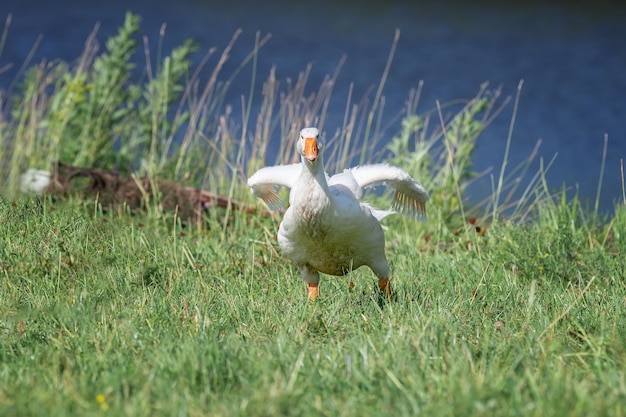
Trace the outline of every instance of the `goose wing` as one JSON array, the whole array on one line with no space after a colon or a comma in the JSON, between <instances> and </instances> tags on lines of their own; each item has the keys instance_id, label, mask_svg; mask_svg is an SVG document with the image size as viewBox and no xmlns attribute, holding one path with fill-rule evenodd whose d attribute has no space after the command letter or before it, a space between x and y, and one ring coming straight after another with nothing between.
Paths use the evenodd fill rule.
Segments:
<instances>
[{"instance_id":1,"label":"goose wing","mask_svg":"<svg viewBox=\"0 0 626 417\"><path fill-rule=\"evenodd\" d=\"M292 188L302 171L302 163L293 163L295 164L273 166L262 168L255 172L248 180L248 185L255 196L262 199L270 209L275 211L281 209L285 206L285 202L276 192L279 186L283 186Z\"/></svg>"},{"instance_id":2,"label":"goose wing","mask_svg":"<svg viewBox=\"0 0 626 417\"><path fill-rule=\"evenodd\" d=\"M422 185L416 182L410 175L400 168L384 164L375 164L356 167L348 170L352 175L360 188L379 185L383 184L393 188L394 192L392 207L394 210L412 219L422 221L426 221L425 203L429 200L429 195Z\"/></svg>"}]
</instances>

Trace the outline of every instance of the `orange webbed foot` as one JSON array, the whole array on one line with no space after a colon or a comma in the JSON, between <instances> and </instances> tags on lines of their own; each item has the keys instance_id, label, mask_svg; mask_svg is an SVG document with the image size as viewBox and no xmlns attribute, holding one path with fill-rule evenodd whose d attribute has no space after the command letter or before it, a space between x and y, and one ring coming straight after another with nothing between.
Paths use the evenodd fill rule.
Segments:
<instances>
[{"instance_id":1,"label":"orange webbed foot","mask_svg":"<svg viewBox=\"0 0 626 417\"><path fill-rule=\"evenodd\" d=\"M391 299L392 293L392 289L389 280L389 278L382 278L378 280L378 286L380 291L387 299Z\"/></svg>"},{"instance_id":2,"label":"orange webbed foot","mask_svg":"<svg viewBox=\"0 0 626 417\"><path fill-rule=\"evenodd\" d=\"M318 298L319 296L319 283L309 283L307 286L308 297L310 300L314 300Z\"/></svg>"}]
</instances>

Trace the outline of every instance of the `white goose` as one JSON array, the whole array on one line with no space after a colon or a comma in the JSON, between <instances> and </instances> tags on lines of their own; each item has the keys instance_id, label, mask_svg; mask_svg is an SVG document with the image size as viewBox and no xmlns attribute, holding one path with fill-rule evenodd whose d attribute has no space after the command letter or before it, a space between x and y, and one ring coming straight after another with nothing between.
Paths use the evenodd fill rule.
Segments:
<instances>
[{"instance_id":1,"label":"white goose","mask_svg":"<svg viewBox=\"0 0 626 417\"><path fill-rule=\"evenodd\" d=\"M394 188L393 209L413 219L426 221L425 204L429 197L425 189L400 168L384 164L368 165L352 168L330 177L325 172L322 155L323 144L319 137L318 128L302 128L296 149L301 156L301 163L261 168L247 180L254 195L260 198L273 210L281 209L283 203L275 191L277 186L290 187L289 205L278 230L278 242L287 257L294 261L301 272L310 300L319 297L319 273L341 276L363 265L367 265L378 278L379 289L388 296L392 293L389 281L391 272L385 253L384 233L379 221L395 211L379 210L360 200L364 187L385 184Z\"/></svg>"}]
</instances>

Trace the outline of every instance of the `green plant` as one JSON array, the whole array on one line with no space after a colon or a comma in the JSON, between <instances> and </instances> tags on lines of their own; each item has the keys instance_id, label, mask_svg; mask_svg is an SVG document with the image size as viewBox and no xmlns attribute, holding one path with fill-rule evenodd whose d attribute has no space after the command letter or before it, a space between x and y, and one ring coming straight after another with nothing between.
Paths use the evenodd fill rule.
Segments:
<instances>
[{"instance_id":1,"label":"green plant","mask_svg":"<svg viewBox=\"0 0 626 417\"><path fill-rule=\"evenodd\" d=\"M2 156L10 161L9 179L14 180L27 167L49 168L54 160L81 166L96 166L106 169L114 168L123 172L132 172L140 166L146 171L156 174L163 169L162 155L168 150L164 145L178 135L190 115L187 109L179 110L174 118L170 118L184 91L191 66L191 55L196 49L192 42L188 41L163 58L158 57L158 65L153 74L149 63L147 73L139 77L134 73L137 48L136 36L139 31L139 17L129 13L118 33L106 41L106 52L98 54L98 48L94 33L87 41L84 52L76 63L59 62L50 65L43 63L28 70L17 94L13 95L11 101L11 120L3 120L2 141L12 150Z\"/></svg>"},{"instance_id":2,"label":"green plant","mask_svg":"<svg viewBox=\"0 0 626 417\"><path fill-rule=\"evenodd\" d=\"M443 116L441 107L437 108L438 123L431 127L430 112L421 117L414 112L418 99L414 99L415 107L409 106L406 117L402 121L401 131L391 139L386 148L391 153L391 163L402 167L415 177L424 180L432 195L431 204L444 215L443 221L447 224L457 223L465 214L465 191L471 180L477 176L472 169L472 157L476 142L480 134L492 119L492 112L498 104L499 92L488 91L484 85L477 96L447 117Z\"/></svg>"}]
</instances>

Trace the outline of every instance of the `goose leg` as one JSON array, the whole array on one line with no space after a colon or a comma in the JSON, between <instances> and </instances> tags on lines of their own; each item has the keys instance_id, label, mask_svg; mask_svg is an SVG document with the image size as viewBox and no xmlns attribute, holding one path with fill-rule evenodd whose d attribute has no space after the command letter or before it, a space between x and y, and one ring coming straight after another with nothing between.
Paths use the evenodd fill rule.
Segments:
<instances>
[{"instance_id":1,"label":"goose leg","mask_svg":"<svg viewBox=\"0 0 626 417\"><path fill-rule=\"evenodd\" d=\"M301 267L302 280L307 286L308 298L312 300L319 298L319 272L310 269L305 265Z\"/></svg>"},{"instance_id":2,"label":"goose leg","mask_svg":"<svg viewBox=\"0 0 626 417\"><path fill-rule=\"evenodd\" d=\"M384 296L388 299L390 299L392 295L392 289L390 283L391 270L388 263L384 255L374 263L370 266L372 270L378 278L378 285L379 289Z\"/></svg>"}]
</instances>

